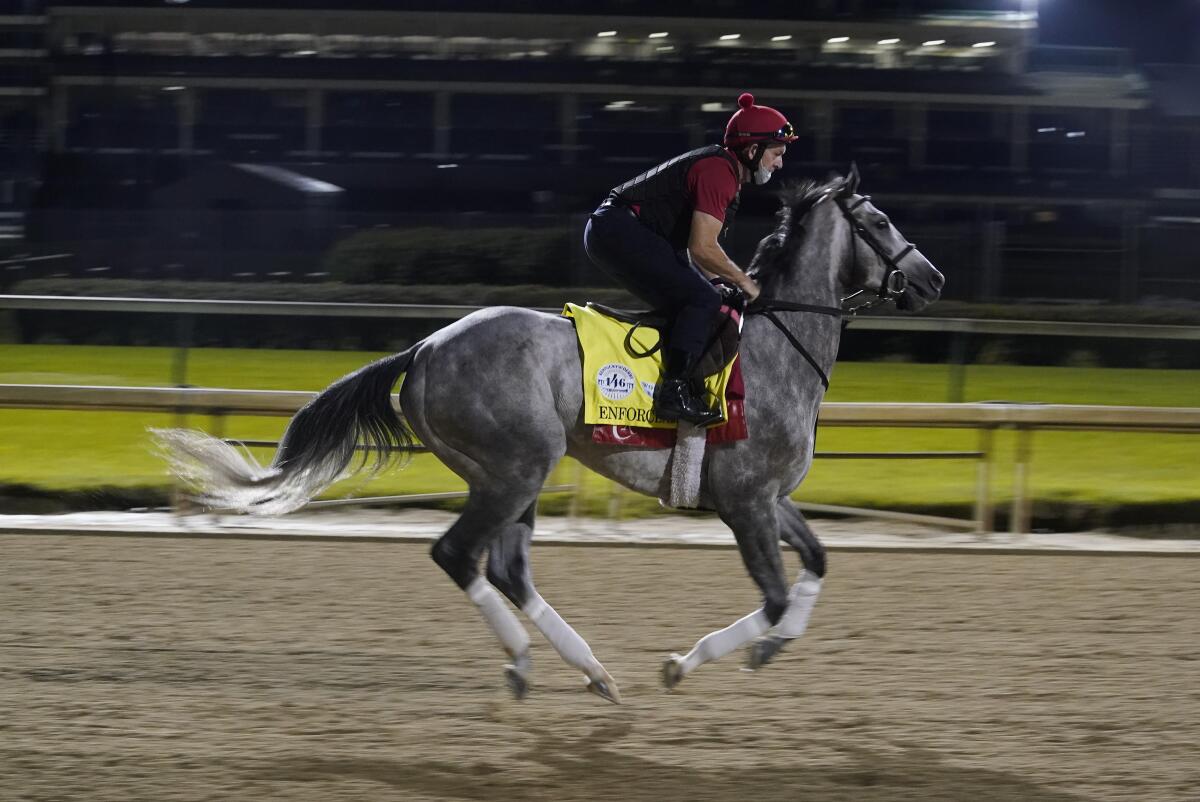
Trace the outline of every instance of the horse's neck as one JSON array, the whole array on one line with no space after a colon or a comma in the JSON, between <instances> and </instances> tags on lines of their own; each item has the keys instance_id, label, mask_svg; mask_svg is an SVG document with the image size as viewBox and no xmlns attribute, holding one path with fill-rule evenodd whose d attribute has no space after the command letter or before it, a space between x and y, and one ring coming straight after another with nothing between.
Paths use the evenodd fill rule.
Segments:
<instances>
[{"instance_id":1,"label":"horse's neck","mask_svg":"<svg viewBox=\"0 0 1200 802\"><path fill-rule=\"evenodd\" d=\"M816 205L805 221L807 231L789 268L768 277L763 289L765 295L780 300L826 306L838 306L840 286L838 279L840 268L847 254L847 241L838 234L844 233L837 218L830 214L833 202L826 200Z\"/></svg>"},{"instance_id":2,"label":"horse's neck","mask_svg":"<svg viewBox=\"0 0 1200 802\"><path fill-rule=\"evenodd\" d=\"M839 227L827 208L813 210L806 222L807 233L789 269L767 277L762 288L763 296L775 300L836 308L840 306L840 285L838 279L841 265L847 254L845 241L838 237ZM801 342L827 374L831 372L837 353L842 327L841 318L810 312L781 312L776 316L796 339ZM760 320L759 326L778 335L767 339L767 347L778 350L777 358L798 364L796 374L807 380L819 381L811 367L769 320Z\"/></svg>"}]
</instances>

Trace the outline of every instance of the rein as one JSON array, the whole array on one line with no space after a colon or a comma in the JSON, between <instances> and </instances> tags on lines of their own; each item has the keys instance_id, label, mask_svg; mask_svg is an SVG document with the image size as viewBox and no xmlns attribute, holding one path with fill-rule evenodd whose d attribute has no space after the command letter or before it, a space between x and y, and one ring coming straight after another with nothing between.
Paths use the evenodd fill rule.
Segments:
<instances>
[{"instance_id":1,"label":"rein","mask_svg":"<svg viewBox=\"0 0 1200 802\"><path fill-rule=\"evenodd\" d=\"M775 299L758 299L745 310L747 315L762 315L772 322L814 370L827 392L830 385L826 372L804 346L784 325L775 312L802 312L825 315L842 319L844 328L857 313L897 299L907 290L907 276L898 268L898 263L916 247L911 243L895 255L888 255L868 231L852 214L855 209L870 200L870 196L863 196L850 207L845 206L840 198L833 198L850 227L852 259L857 267L857 249L854 245L856 237L866 243L879 257L888 269L881 283L875 298L857 305L845 308L846 303L864 294L867 290L859 290L841 299L842 306L837 307L807 304Z\"/></svg>"},{"instance_id":2,"label":"rein","mask_svg":"<svg viewBox=\"0 0 1200 802\"><path fill-rule=\"evenodd\" d=\"M774 313L778 311L797 312L807 312L841 318L853 316L853 312L834 307L817 306L769 299L763 304L755 304L747 308L746 315L762 315L770 321L782 332L789 342L809 364L817 374L825 390L829 389L829 380L825 371L805 347L784 325Z\"/></svg>"}]
</instances>

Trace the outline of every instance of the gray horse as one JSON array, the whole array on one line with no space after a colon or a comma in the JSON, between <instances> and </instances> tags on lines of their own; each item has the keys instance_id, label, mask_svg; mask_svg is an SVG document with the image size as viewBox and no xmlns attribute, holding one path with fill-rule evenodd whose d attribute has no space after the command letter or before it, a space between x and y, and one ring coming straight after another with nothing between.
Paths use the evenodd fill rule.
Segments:
<instances>
[{"instance_id":1,"label":"gray horse","mask_svg":"<svg viewBox=\"0 0 1200 802\"><path fill-rule=\"evenodd\" d=\"M582 417L583 395L580 353L572 323L563 317L503 306L473 313L402 352L362 368L331 385L292 419L271 465L262 469L230 446L198 432L158 431L176 470L206 506L272 515L294 510L347 471L361 442L383 462L390 449L410 447L414 435L470 486L461 516L432 547L432 559L467 593L508 653L507 682L519 698L528 690L530 639L505 597L543 633L566 663L584 672L589 691L618 703L618 687L584 641L535 590L528 561L538 493L554 466L565 454L636 492L661 497L672 451L594 444ZM842 325L841 296L856 290L877 293L877 301L894 299L901 309L919 310L939 297L944 278L857 189L857 170L824 184L807 182L785 193L778 228L760 243L751 266L764 291L746 319L740 356L748 392L745 407L749 439L711 447L704 458L700 498L734 533L744 564L763 595L762 607L728 627L705 636L685 656L671 655L662 666L662 680L669 689L695 668L752 641L750 665L757 668L804 631L825 572L824 549L788 497L802 482L811 465L817 414L837 351ZM790 588L780 553L780 539L797 549L804 568ZM399 417L392 408L391 390L402 374ZM488 568L483 576L478 563L486 552Z\"/></svg>"}]
</instances>

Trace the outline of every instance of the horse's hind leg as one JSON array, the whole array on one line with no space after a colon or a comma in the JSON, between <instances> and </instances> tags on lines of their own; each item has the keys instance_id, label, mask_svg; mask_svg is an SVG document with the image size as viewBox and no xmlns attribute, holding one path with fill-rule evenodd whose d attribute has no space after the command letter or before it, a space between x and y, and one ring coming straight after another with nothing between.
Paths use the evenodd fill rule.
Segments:
<instances>
[{"instance_id":1,"label":"horse's hind leg","mask_svg":"<svg viewBox=\"0 0 1200 802\"><path fill-rule=\"evenodd\" d=\"M518 521L508 526L488 547L487 586L497 589L519 609L524 605L525 595L522 589L529 574L528 549L532 535L533 519L536 503L529 506ZM528 694L531 663L528 647L529 643L527 636L523 641L524 649L519 653L510 655L513 661L505 667L506 679L510 689L518 700ZM504 605L505 614L517 622L509 607Z\"/></svg>"},{"instance_id":2,"label":"horse's hind leg","mask_svg":"<svg viewBox=\"0 0 1200 802\"><path fill-rule=\"evenodd\" d=\"M487 577L489 582L498 589L516 606L524 612L565 661L585 674L590 691L614 703L620 703L619 691L613 679L595 657L587 643L540 595L533 584L529 559L535 509L532 503L518 521L506 529L489 547ZM516 660L507 669L509 685L519 699L527 690L529 660L526 654L524 661Z\"/></svg>"},{"instance_id":3,"label":"horse's hind leg","mask_svg":"<svg viewBox=\"0 0 1200 802\"><path fill-rule=\"evenodd\" d=\"M432 546L431 557L467 595L497 637L512 662L505 669L511 673L515 669L527 672L530 640L523 626L494 587L479 574L479 559L488 543L501 535L519 513L500 497L472 491L460 518Z\"/></svg>"},{"instance_id":4,"label":"horse's hind leg","mask_svg":"<svg viewBox=\"0 0 1200 802\"><path fill-rule=\"evenodd\" d=\"M798 551L803 566L799 576L789 591L787 608L782 618L765 637L758 639L751 647L748 658L748 668L757 669L768 663L785 645L805 632L819 593L826 570L825 549L791 500L785 496L780 498L777 506L781 538Z\"/></svg>"}]
</instances>

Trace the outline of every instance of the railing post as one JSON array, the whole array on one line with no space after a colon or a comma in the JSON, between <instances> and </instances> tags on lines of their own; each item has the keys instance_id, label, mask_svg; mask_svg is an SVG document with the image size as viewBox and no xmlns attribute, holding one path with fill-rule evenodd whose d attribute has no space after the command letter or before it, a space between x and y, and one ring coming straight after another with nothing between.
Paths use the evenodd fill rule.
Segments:
<instances>
[{"instance_id":1,"label":"railing post","mask_svg":"<svg viewBox=\"0 0 1200 802\"><path fill-rule=\"evenodd\" d=\"M619 521L621 513L623 487L618 483L614 481L609 481L610 489L610 493L607 508L607 517L614 522Z\"/></svg>"},{"instance_id":2,"label":"railing post","mask_svg":"<svg viewBox=\"0 0 1200 802\"><path fill-rule=\"evenodd\" d=\"M187 373L189 349L193 341L195 322L194 315L185 314L176 317L176 336L177 348L173 356L171 372L171 382L174 387L187 387Z\"/></svg>"},{"instance_id":3,"label":"railing post","mask_svg":"<svg viewBox=\"0 0 1200 802\"><path fill-rule=\"evenodd\" d=\"M950 365L950 372L947 399L947 403L963 403L965 396L966 369L968 345L968 336L965 332L957 331L951 335Z\"/></svg>"},{"instance_id":4,"label":"railing post","mask_svg":"<svg viewBox=\"0 0 1200 802\"><path fill-rule=\"evenodd\" d=\"M992 449L994 434L992 427L983 427L979 433L979 451L983 454L977 461L977 477L975 510L976 532L981 535L995 531L994 510L991 499L991 485L993 453Z\"/></svg>"},{"instance_id":5,"label":"railing post","mask_svg":"<svg viewBox=\"0 0 1200 802\"><path fill-rule=\"evenodd\" d=\"M209 434L218 439L224 439L226 430L226 411L221 409L210 410L209 419L210 417Z\"/></svg>"},{"instance_id":6,"label":"railing post","mask_svg":"<svg viewBox=\"0 0 1200 802\"><path fill-rule=\"evenodd\" d=\"M1032 429L1019 425L1016 430L1016 445L1014 465L1014 480L1010 527L1010 532L1015 535L1022 534L1029 534L1031 530L1031 517L1032 503L1029 497L1028 480L1032 445L1031 441Z\"/></svg>"},{"instance_id":7,"label":"railing post","mask_svg":"<svg viewBox=\"0 0 1200 802\"><path fill-rule=\"evenodd\" d=\"M568 508L568 516L569 520L573 520L579 517L581 513L581 509L585 493L584 486L584 481L585 477L583 464L576 459L574 462L574 491L571 496Z\"/></svg>"}]
</instances>

